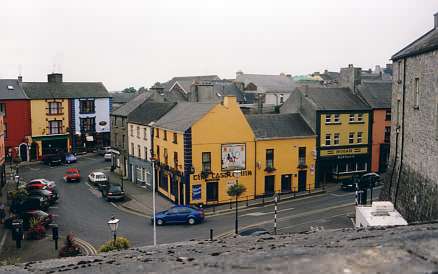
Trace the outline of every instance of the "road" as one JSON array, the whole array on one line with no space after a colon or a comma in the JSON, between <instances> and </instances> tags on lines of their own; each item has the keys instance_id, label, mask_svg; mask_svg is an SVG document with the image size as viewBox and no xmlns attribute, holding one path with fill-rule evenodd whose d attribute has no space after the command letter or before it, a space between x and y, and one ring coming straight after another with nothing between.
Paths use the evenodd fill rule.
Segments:
<instances>
[{"instance_id":1,"label":"road","mask_svg":"<svg viewBox=\"0 0 438 274\"><path fill-rule=\"evenodd\" d=\"M100 156L83 156L78 162L69 166L79 168L83 179L80 183L65 183L62 178L67 166L49 167L39 164L20 168L20 177L27 181L38 178L45 178L56 182L61 197L58 203L48 211L54 215L60 229L60 233L65 234L71 232L81 239L87 241L96 248L112 237L106 222L114 215L120 220L118 235L127 237L134 246L151 245L153 240L152 227L149 221L143 217L120 210L100 197L100 193L89 185L86 181L86 176L93 170L102 169L109 166ZM352 223L346 215L353 212L354 193L334 190L328 193L299 199L280 202L278 214L278 233L306 231L313 227L334 228L351 227ZM214 229L214 235L224 235L233 231L235 218L234 211L208 217L204 223L195 226L183 225L169 225L157 228L157 243L166 243L196 239L205 239L209 237L210 229ZM273 226L273 205L267 205L263 207L248 208L240 210L239 227L256 226L261 226L271 230Z\"/></svg>"}]
</instances>

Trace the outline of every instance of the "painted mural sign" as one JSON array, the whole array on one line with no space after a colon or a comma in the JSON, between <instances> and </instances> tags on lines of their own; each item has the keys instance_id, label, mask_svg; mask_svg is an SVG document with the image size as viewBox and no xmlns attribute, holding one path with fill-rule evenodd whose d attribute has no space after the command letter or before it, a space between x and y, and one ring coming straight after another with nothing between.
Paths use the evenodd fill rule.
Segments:
<instances>
[{"instance_id":1,"label":"painted mural sign","mask_svg":"<svg viewBox=\"0 0 438 274\"><path fill-rule=\"evenodd\" d=\"M222 170L228 171L233 170L244 170L246 167L246 161L245 157L246 155L245 144L224 144L223 146L222 144L221 158L222 166Z\"/></svg>"},{"instance_id":2,"label":"painted mural sign","mask_svg":"<svg viewBox=\"0 0 438 274\"><path fill-rule=\"evenodd\" d=\"M193 180L203 180L203 179L212 181L210 180L216 181L220 179L233 177L237 177L236 176L233 172L227 171L228 172L223 172L217 173L211 172L207 174L201 174L203 173L193 175ZM247 176L252 176L252 171L250 170L242 170L240 174L240 176L244 177Z\"/></svg>"},{"instance_id":3,"label":"painted mural sign","mask_svg":"<svg viewBox=\"0 0 438 274\"><path fill-rule=\"evenodd\" d=\"M202 198L201 193L201 185L199 184L197 185L193 185L192 188L192 200L200 200Z\"/></svg>"}]
</instances>

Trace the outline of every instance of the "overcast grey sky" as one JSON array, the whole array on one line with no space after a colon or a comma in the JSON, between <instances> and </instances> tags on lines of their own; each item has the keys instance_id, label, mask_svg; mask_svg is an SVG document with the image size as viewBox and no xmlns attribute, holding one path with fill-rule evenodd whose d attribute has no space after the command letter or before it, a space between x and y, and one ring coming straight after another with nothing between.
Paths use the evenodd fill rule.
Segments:
<instances>
[{"instance_id":1,"label":"overcast grey sky","mask_svg":"<svg viewBox=\"0 0 438 274\"><path fill-rule=\"evenodd\" d=\"M15 78L21 70L25 81L46 81L46 74L54 71L63 73L65 81L102 81L110 91L130 87L150 86L157 81L163 82L174 76L217 74L222 78L232 78L237 70L242 70L246 73L258 73L275 74L282 72L298 75L326 69L335 70L350 63L366 68L379 64L384 65L394 53L433 27L433 14L438 11L438 0L316 0L312 1L284 0L214 0L47 0L2 0L0 16L0 78Z\"/></svg>"}]
</instances>

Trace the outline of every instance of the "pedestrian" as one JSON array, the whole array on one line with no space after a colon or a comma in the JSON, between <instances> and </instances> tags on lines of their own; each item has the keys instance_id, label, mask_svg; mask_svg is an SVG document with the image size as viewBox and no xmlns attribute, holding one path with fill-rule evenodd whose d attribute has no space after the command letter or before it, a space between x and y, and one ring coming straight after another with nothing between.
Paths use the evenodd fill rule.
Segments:
<instances>
[{"instance_id":1,"label":"pedestrian","mask_svg":"<svg viewBox=\"0 0 438 274\"><path fill-rule=\"evenodd\" d=\"M0 203L0 223L3 224L4 222L4 220L6 216L5 209L5 205L2 203Z\"/></svg>"}]
</instances>

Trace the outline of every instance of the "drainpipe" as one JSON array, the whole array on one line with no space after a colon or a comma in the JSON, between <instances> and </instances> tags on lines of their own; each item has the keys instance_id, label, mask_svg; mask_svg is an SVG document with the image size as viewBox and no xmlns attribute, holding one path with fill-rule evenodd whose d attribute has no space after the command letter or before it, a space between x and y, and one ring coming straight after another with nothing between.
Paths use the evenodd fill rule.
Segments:
<instances>
[{"instance_id":1,"label":"drainpipe","mask_svg":"<svg viewBox=\"0 0 438 274\"><path fill-rule=\"evenodd\" d=\"M255 154L254 163L254 200L256 197L257 191L257 143L255 137L254 140L254 150Z\"/></svg>"}]
</instances>

